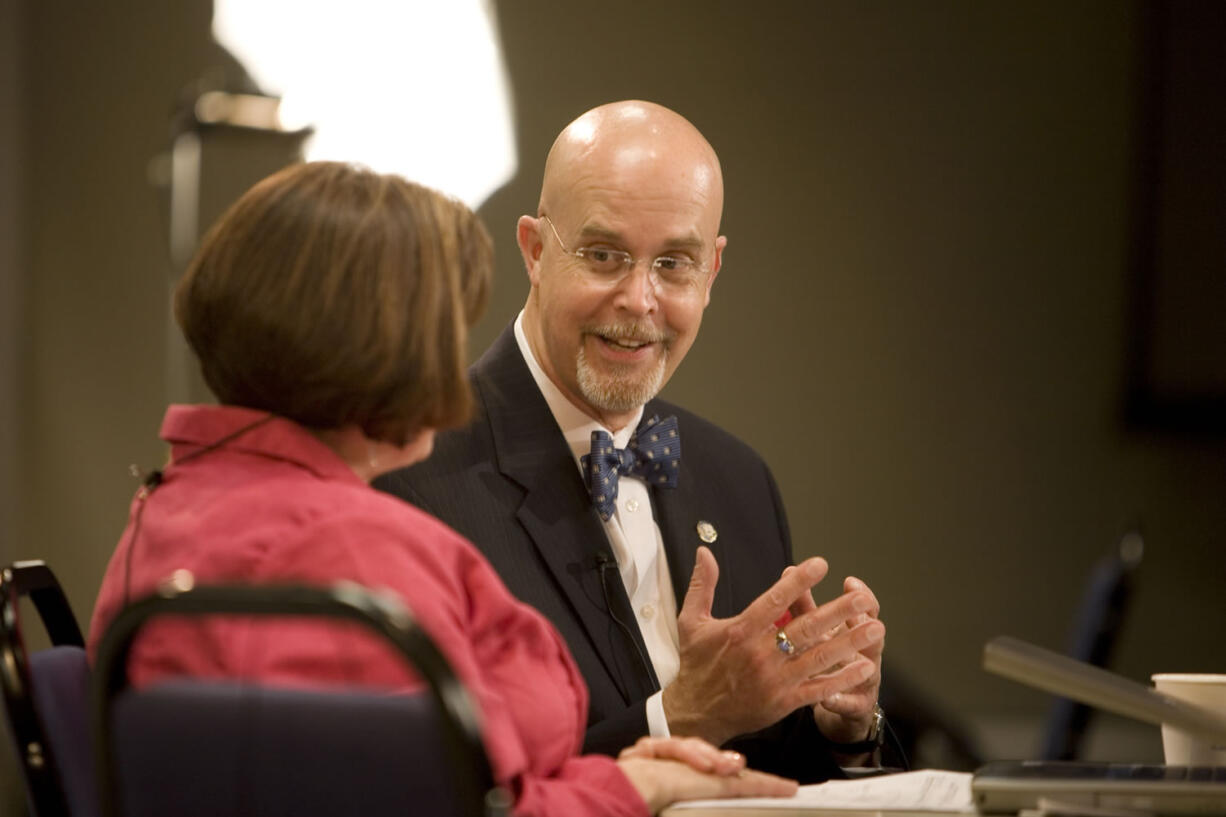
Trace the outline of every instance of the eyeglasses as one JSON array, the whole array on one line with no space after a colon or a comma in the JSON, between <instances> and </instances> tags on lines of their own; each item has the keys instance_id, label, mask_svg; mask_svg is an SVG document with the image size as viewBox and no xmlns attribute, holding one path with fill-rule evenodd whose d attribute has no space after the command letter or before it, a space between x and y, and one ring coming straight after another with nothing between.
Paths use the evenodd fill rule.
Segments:
<instances>
[{"instance_id":1,"label":"eyeglasses","mask_svg":"<svg viewBox=\"0 0 1226 817\"><path fill-rule=\"evenodd\" d=\"M618 281L636 265L637 260L627 252L600 246L585 246L572 251L564 243L549 216L544 214L540 217L549 223L552 232L564 253L582 260L587 268L599 278L612 282ZM673 288L687 287L700 280L704 268L696 261L688 256L677 254L665 254L653 259L649 267L653 282Z\"/></svg>"}]
</instances>

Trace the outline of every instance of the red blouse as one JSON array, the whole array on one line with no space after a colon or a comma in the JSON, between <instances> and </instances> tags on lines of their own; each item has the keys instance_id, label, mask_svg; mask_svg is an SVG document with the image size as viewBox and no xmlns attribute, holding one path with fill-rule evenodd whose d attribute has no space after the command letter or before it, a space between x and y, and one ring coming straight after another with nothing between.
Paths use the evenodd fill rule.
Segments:
<instances>
[{"instance_id":1,"label":"red blouse","mask_svg":"<svg viewBox=\"0 0 1226 817\"><path fill-rule=\"evenodd\" d=\"M487 745L496 778L513 792L519 815L645 815L647 807L610 757L578 755L586 722L587 690L560 636L538 612L513 598L489 564L470 543L440 521L399 500L370 488L330 449L296 424L277 417L246 431L215 449L179 464L184 457L263 418L263 413L234 407L171 406L160 434L173 448L162 482L145 500L134 498L128 524L105 574L89 632L91 657L105 628L125 602L145 595L176 569L189 569L199 582L294 582L322 584L348 579L373 589L388 588L404 601L449 660L481 708ZM133 650L130 676L138 685L171 675L244 678L294 685L360 684L404 688L418 685L395 653L351 624L300 621L204 620L151 623Z\"/></svg>"}]
</instances>

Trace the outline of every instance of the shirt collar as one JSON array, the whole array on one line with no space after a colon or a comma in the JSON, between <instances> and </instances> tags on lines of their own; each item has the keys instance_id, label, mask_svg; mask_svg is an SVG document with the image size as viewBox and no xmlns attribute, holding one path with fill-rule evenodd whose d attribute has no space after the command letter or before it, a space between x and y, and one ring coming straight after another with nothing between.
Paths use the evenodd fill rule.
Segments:
<instances>
[{"instance_id":1,"label":"shirt collar","mask_svg":"<svg viewBox=\"0 0 1226 817\"><path fill-rule=\"evenodd\" d=\"M295 464L312 472L320 478L364 483L358 475L334 452L303 427L285 418L273 416L265 422L260 421L271 416L267 412L227 405L171 405L167 409L160 432L161 438L172 446L171 465L205 446L216 444L230 435L237 435L217 448L262 456Z\"/></svg>"},{"instance_id":2,"label":"shirt collar","mask_svg":"<svg viewBox=\"0 0 1226 817\"><path fill-rule=\"evenodd\" d=\"M591 448L591 432L599 430L612 435L616 448L626 448L641 419L644 408L640 406L633 420L615 434L572 404L545 373L534 356L522 326L523 314L522 309L514 323L514 332L518 347L540 392L545 399L551 412L570 448L578 465L582 456L587 455Z\"/></svg>"}]
</instances>

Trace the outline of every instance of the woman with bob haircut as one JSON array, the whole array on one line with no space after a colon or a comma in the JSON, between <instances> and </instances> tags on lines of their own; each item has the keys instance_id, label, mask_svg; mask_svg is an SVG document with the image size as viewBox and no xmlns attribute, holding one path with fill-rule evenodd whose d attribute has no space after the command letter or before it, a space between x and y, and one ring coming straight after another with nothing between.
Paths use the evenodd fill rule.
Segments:
<instances>
[{"instance_id":1,"label":"woman with bob haircut","mask_svg":"<svg viewBox=\"0 0 1226 817\"><path fill-rule=\"evenodd\" d=\"M220 405L170 406L160 430L171 451L169 464L136 493L126 527L104 577L90 629L91 655L109 622L126 603L150 593L175 570L187 569L199 583L244 582L330 584L341 579L396 592L438 644L482 711L486 744L497 781L512 792L520 815L644 815L681 798L792 794L796 784L744 769L744 760L696 739L643 739L618 757L580 756L588 692L560 636L540 614L513 598L481 554L463 537L426 513L368 486L373 477L428 457L436 430L465 423L471 408L465 369L467 331L484 306L490 284L492 251L489 235L469 208L425 187L339 162L292 165L257 184L227 211L206 237L175 293L175 314ZM303 621L205 620L151 623L133 648L128 675L139 685L173 675L238 678L298 686L368 685L408 690L420 684L389 649L340 625Z\"/></svg>"}]
</instances>

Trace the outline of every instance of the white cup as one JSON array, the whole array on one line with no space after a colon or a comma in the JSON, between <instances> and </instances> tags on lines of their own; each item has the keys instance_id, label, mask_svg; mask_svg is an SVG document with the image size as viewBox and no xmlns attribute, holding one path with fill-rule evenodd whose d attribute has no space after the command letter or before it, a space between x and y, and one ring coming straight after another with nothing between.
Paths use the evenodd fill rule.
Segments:
<instances>
[{"instance_id":1,"label":"white cup","mask_svg":"<svg viewBox=\"0 0 1226 817\"><path fill-rule=\"evenodd\" d=\"M1152 676L1155 687L1159 692L1213 711L1226 717L1226 674L1161 673ZM1165 762L1170 765L1226 766L1226 742L1216 743L1163 724L1162 733Z\"/></svg>"}]
</instances>

